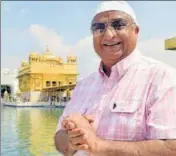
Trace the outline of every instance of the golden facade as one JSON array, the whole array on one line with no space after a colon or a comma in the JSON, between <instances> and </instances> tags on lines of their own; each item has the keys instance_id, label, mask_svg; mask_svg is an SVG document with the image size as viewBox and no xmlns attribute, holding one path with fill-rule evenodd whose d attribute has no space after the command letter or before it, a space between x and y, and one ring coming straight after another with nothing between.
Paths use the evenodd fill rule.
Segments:
<instances>
[{"instance_id":1,"label":"golden facade","mask_svg":"<svg viewBox=\"0 0 176 156\"><path fill-rule=\"evenodd\" d=\"M35 102L42 101L48 101L48 98L54 99L54 101L63 100L63 98L70 98L72 90L73 90L76 84L78 74L77 67L77 58L74 56L68 56L66 62L63 62L62 58L54 56L49 50L48 47L45 52L43 54L31 53L30 53L28 62L24 61L22 62L18 72L19 88L21 92L21 96L22 100L27 101Z\"/></svg>"},{"instance_id":2,"label":"golden facade","mask_svg":"<svg viewBox=\"0 0 176 156\"><path fill-rule=\"evenodd\" d=\"M165 49L168 50L176 50L176 37L175 37L165 40Z\"/></svg>"}]
</instances>

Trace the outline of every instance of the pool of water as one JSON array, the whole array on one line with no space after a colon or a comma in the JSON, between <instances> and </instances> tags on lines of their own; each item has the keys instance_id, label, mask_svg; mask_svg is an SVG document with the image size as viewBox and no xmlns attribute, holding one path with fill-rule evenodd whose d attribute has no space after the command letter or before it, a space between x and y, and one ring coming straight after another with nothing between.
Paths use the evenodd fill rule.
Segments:
<instances>
[{"instance_id":1,"label":"pool of water","mask_svg":"<svg viewBox=\"0 0 176 156\"><path fill-rule=\"evenodd\" d=\"M58 120L63 111L63 109L57 108L19 108L1 107L1 155L4 156L58 156L62 155L58 153L55 148L53 139L55 132Z\"/></svg>"}]
</instances>

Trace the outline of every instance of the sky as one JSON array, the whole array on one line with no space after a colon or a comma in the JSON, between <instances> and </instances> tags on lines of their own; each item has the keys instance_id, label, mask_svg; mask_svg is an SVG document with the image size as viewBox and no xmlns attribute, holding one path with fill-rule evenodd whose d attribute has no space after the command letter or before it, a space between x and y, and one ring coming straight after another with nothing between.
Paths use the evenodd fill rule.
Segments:
<instances>
[{"instance_id":1,"label":"sky","mask_svg":"<svg viewBox=\"0 0 176 156\"><path fill-rule=\"evenodd\" d=\"M43 53L47 45L54 55L60 56L65 60L67 55L73 55L78 57L78 69L80 76L78 77L84 77L92 72L97 71L99 59L94 50L92 44L92 37L90 31L90 23L101 1L3 1L1 5L1 69L7 68L12 71L19 68L22 60L28 60L28 56L30 52ZM140 31L139 40L137 45L142 54L162 61L176 68L176 51L168 51L164 50L164 40L176 36L176 10L176 1L129 1L129 3L133 8L140 26Z\"/></svg>"}]
</instances>

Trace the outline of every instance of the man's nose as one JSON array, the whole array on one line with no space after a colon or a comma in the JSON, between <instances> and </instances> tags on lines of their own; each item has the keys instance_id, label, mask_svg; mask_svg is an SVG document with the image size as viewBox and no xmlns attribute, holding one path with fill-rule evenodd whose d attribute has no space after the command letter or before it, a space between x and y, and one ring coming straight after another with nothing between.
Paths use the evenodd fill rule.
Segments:
<instances>
[{"instance_id":1,"label":"man's nose","mask_svg":"<svg viewBox=\"0 0 176 156\"><path fill-rule=\"evenodd\" d=\"M111 29L113 28L107 27L104 33L104 37L103 35L104 39L108 40L111 39L116 36L115 30Z\"/></svg>"}]
</instances>

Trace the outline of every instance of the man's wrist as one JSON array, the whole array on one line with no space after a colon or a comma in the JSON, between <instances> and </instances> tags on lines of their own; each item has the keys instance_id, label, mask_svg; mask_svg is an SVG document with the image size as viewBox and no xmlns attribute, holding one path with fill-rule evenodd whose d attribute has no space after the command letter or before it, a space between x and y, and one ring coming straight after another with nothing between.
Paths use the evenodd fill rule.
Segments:
<instances>
[{"instance_id":1,"label":"man's wrist","mask_svg":"<svg viewBox=\"0 0 176 156\"><path fill-rule=\"evenodd\" d=\"M101 155L99 154L103 155L103 154L105 150L104 151L105 145L105 140L101 139L102 138L97 138L97 140L95 146L94 153L97 154Z\"/></svg>"}]
</instances>

